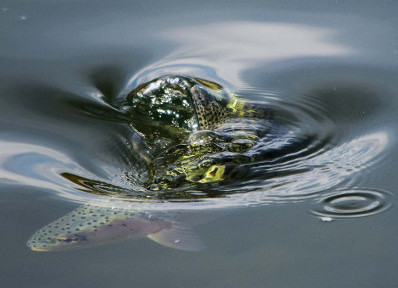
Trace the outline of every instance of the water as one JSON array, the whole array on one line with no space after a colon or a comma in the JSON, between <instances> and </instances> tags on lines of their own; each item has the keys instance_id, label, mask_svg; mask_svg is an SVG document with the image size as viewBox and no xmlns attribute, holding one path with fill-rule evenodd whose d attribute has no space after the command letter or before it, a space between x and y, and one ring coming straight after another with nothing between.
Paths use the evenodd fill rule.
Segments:
<instances>
[{"instance_id":1,"label":"water","mask_svg":"<svg viewBox=\"0 0 398 288\"><path fill-rule=\"evenodd\" d=\"M336 282L343 287L395 287L398 260L396 220L397 122L397 72L398 43L396 37L398 6L392 1L373 3L301 1L235 2L227 1L192 3L174 0L151 3L85 1L1 1L0 6L0 152L0 218L1 236L0 287L68 287L72 285L91 287L127 287L132 285L150 287L265 287L336 287ZM316 135L293 152L283 153L250 168L250 177L226 185L189 190L190 198L165 196L159 203L141 187L139 178L146 173L130 154L141 147L127 117L119 108L118 101L139 84L160 76L178 74L215 81L245 99L274 108L289 127L290 136L270 138L269 147L280 147L287 139L297 139L301 135ZM37 230L84 204L94 202L107 208L132 210L140 206L139 223L169 221L183 224L206 248L198 252L185 252L178 248L187 240L175 234L168 248L145 237L154 230L145 230L134 239L85 249L48 253L31 251L25 244ZM101 202L107 196L120 197L112 204Z\"/></svg>"}]
</instances>

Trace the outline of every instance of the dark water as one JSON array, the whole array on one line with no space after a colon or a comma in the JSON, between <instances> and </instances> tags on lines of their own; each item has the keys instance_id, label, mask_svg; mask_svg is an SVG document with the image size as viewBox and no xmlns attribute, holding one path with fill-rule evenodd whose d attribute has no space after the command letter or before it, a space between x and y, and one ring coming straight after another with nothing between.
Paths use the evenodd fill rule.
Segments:
<instances>
[{"instance_id":1,"label":"dark water","mask_svg":"<svg viewBox=\"0 0 398 288\"><path fill-rule=\"evenodd\" d=\"M397 183L398 70L397 5L394 1L359 4L355 1L257 1L203 1L199 3L174 0L142 3L131 1L0 1L0 220L1 234L0 287L128 287L132 286L161 287L395 287L398 279L395 272L398 263L396 191ZM314 139L297 149L251 167L252 178L221 186L189 192L199 196L195 202L181 200L158 202L147 198L138 178L147 172L133 159L140 146L128 119L115 104L139 84L169 74L187 75L217 82L243 98L275 108L289 125L292 135L274 139L267 147L280 147L285 141L305 134L314 135ZM31 251L25 244L34 232L81 205L106 198L105 194L135 200L125 205L144 205L146 211L188 222L207 248L198 252L188 252L161 246L142 236L137 239L85 249L49 253Z\"/></svg>"}]
</instances>

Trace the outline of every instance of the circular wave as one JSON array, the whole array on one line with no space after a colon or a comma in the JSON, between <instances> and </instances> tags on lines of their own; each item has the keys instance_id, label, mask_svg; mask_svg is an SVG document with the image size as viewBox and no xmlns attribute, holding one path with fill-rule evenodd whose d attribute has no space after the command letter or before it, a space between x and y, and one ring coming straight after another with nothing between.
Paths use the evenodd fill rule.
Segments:
<instances>
[{"instance_id":1,"label":"circular wave","mask_svg":"<svg viewBox=\"0 0 398 288\"><path fill-rule=\"evenodd\" d=\"M252 148L246 150L244 156L256 161L241 162L239 173L231 179L214 183L200 183L187 187L156 191L148 190L144 185L148 175L145 166L153 151L147 147L140 131L136 131L126 109L125 94L116 95L113 88L111 95L107 95L106 89L99 89L98 96L107 108L101 108L97 103L91 108L90 103L85 103L84 114L97 119L103 119L123 128L114 131L129 131L123 135L116 135L118 147L108 151L120 160L110 162L108 154L103 161L99 158L90 165L82 165L79 159L69 157L66 153L52 149L45 149L37 145L19 144L4 142L0 143L10 155L3 154L1 166L6 179L17 179L25 184L49 188L58 191L63 196L76 202L87 203L97 202L100 206L106 196L105 206L110 201L115 205L128 205L139 202L149 209L160 210L199 209L246 206L288 201L300 201L342 185L348 187L358 183L359 171L371 166L381 159L390 141L390 135L384 131L371 131L357 133L345 134L345 129L327 110L327 105L320 99L301 98L290 101L283 100L277 94L252 90L247 96L243 90L240 96L253 107L265 107L272 111L272 119L268 123L267 131ZM256 93L255 100L250 100L250 93ZM107 147L112 147L111 141L107 140ZM86 157L94 157L90 154Z\"/></svg>"},{"instance_id":2,"label":"circular wave","mask_svg":"<svg viewBox=\"0 0 398 288\"><path fill-rule=\"evenodd\" d=\"M361 217L371 215L382 212L389 208L390 204L389 200L390 196L387 192L383 192L374 190L354 189L338 191L324 197L318 201L316 207L313 208L312 213L323 217L338 218L342 218Z\"/></svg>"}]
</instances>

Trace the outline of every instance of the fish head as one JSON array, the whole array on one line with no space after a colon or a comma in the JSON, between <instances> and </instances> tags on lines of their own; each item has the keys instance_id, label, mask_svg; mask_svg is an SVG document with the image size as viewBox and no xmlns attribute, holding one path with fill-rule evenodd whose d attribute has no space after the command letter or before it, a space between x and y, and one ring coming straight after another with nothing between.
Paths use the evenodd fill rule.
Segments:
<instances>
[{"instance_id":1,"label":"fish head","mask_svg":"<svg viewBox=\"0 0 398 288\"><path fill-rule=\"evenodd\" d=\"M148 217L135 211L131 211L118 209L114 209L111 207L96 207L85 205L76 209L64 216L36 231L27 242L27 246L34 251L52 251L82 248L90 246L95 246L100 244L118 241L128 238L137 238L155 232L168 224L164 221L150 221Z\"/></svg>"},{"instance_id":2,"label":"fish head","mask_svg":"<svg viewBox=\"0 0 398 288\"><path fill-rule=\"evenodd\" d=\"M83 205L64 216L45 226L34 233L27 242L27 245L32 251L43 252L78 249L91 247L118 242L129 239L143 238L146 237L164 246L171 247L176 249L193 251L197 250L201 250L203 245L190 228L177 221L170 219L165 216L160 217L154 216L145 212L139 212L128 209L115 209L111 207L95 207L88 205Z\"/></svg>"},{"instance_id":3,"label":"fish head","mask_svg":"<svg viewBox=\"0 0 398 288\"><path fill-rule=\"evenodd\" d=\"M77 233L66 234L62 234L58 236L54 237L51 235L45 238L40 236L39 233L35 237L31 237L26 245L33 251L39 252L43 252L72 249L79 248L86 245L84 244L88 243L88 236L84 233L77 234Z\"/></svg>"}]
</instances>

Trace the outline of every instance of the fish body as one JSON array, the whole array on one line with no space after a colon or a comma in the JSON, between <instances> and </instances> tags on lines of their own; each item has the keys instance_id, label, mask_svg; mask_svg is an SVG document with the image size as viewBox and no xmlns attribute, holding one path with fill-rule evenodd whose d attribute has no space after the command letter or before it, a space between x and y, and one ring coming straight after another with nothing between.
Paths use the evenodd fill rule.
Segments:
<instances>
[{"instance_id":1,"label":"fish body","mask_svg":"<svg viewBox=\"0 0 398 288\"><path fill-rule=\"evenodd\" d=\"M164 246L182 250L194 251L202 249L203 245L191 228L183 224L169 213L159 213L155 214L130 208L101 205L83 205L62 217L47 225L35 232L27 242L27 246L34 251L52 251L67 250L90 247L117 242L129 239L134 239L146 237Z\"/></svg>"}]
</instances>

